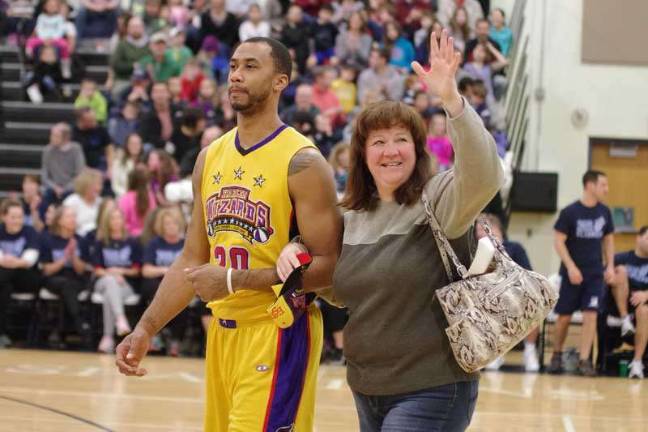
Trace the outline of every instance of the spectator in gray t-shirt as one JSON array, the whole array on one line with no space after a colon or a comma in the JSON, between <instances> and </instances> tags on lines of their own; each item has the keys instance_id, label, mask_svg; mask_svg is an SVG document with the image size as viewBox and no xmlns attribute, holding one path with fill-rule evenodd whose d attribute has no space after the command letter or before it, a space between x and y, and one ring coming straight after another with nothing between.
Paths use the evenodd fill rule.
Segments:
<instances>
[{"instance_id":1,"label":"spectator in gray t-shirt","mask_svg":"<svg viewBox=\"0 0 648 432\"><path fill-rule=\"evenodd\" d=\"M358 78L358 100L363 101L364 97L367 92L374 92L380 95L380 99L399 100L402 98L404 90L404 76L399 73L394 67L388 64L391 55L388 49L372 49L369 61L370 68L363 71Z\"/></svg>"},{"instance_id":2,"label":"spectator in gray t-shirt","mask_svg":"<svg viewBox=\"0 0 648 432\"><path fill-rule=\"evenodd\" d=\"M41 176L42 184L45 189L45 196L44 200L48 203L61 201L64 197L66 193L71 191L74 178L79 174L86 165L85 160L81 146L77 143L70 141L71 133L71 127L67 124L62 122L54 125L50 132L50 141L43 151L41 167Z\"/></svg>"}]
</instances>

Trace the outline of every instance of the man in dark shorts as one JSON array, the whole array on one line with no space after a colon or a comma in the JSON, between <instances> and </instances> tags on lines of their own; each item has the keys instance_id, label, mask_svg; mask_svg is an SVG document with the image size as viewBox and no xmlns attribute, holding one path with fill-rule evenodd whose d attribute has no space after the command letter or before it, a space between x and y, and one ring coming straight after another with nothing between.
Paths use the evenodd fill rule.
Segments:
<instances>
[{"instance_id":1,"label":"man in dark shorts","mask_svg":"<svg viewBox=\"0 0 648 432\"><path fill-rule=\"evenodd\" d=\"M605 283L611 283L614 279L614 250L613 233L614 229L610 209L602 203L608 193L608 184L606 175L599 171L589 170L583 176L583 193L581 199L563 208L555 225L554 246L561 259L560 275L562 280L559 299L554 311L558 314L554 340L554 351L548 371L557 374L562 372L562 350L572 315L576 310L581 310L583 318L579 354L578 373L587 376L596 376L590 355L596 329L597 316ZM605 268L601 257L605 252Z\"/></svg>"},{"instance_id":2,"label":"man in dark shorts","mask_svg":"<svg viewBox=\"0 0 648 432\"><path fill-rule=\"evenodd\" d=\"M615 254L615 280L610 285L612 294L616 303L621 319L621 329L623 337L634 332L635 351L633 360L630 365L629 378L644 378L644 368L642 360L648 343L648 225L640 228L637 236L635 250ZM633 324L629 311L634 313L636 328Z\"/></svg>"}]
</instances>

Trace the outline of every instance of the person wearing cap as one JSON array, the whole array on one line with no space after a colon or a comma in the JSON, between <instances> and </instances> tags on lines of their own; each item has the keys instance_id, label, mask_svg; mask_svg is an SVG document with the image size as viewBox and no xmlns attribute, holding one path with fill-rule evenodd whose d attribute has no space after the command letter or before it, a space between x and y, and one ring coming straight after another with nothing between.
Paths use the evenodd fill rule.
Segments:
<instances>
[{"instance_id":1,"label":"person wearing cap","mask_svg":"<svg viewBox=\"0 0 648 432\"><path fill-rule=\"evenodd\" d=\"M141 59L138 65L144 70L146 70L154 81L167 81L169 78L180 75L182 71L180 65L173 60L172 53L167 48L167 35L161 32L152 34L149 45L150 54Z\"/></svg>"}]
</instances>

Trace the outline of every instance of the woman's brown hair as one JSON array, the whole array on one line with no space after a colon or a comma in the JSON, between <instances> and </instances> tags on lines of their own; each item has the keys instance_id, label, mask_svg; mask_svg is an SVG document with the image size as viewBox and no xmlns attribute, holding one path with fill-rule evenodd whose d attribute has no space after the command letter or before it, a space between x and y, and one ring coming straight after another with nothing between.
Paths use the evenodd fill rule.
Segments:
<instances>
[{"instance_id":1,"label":"woman's brown hair","mask_svg":"<svg viewBox=\"0 0 648 432\"><path fill-rule=\"evenodd\" d=\"M429 154L426 150L426 130L423 120L415 110L402 102L388 101L382 101L370 105L359 114L354 123L351 145L350 170L345 193L341 205L350 210L374 210L379 200L375 183L366 163L366 142L371 132L396 126L401 126L410 131L414 142L416 161L414 169L409 179L395 191L395 200L400 204L411 205L418 201L425 185L432 176L432 171Z\"/></svg>"},{"instance_id":2,"label":"woman's brown hair","mask_svg":"<svg viewBox=\"0 0 648 432\"><path fill-rule=\"evenodd\" d=\"M150 180L149 173L147 168L137 166L128 175L128 191L134 191L136 195L136 214L143 219L149 210L149 189Z\"/></svg>"}]
</instances>

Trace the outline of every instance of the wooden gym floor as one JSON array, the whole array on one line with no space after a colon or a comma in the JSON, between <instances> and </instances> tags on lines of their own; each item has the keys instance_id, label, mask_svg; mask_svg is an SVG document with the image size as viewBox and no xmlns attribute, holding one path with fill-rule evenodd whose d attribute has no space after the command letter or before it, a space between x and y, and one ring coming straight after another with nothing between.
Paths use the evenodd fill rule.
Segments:
<instances>
[{"instance_id":1,"label":"wooden gym floor","mask_svg":"<svg viewBox=\"0 0 648 432\"><path fill-rule=\"evenodd\" d=\"M79 431L201 431L203 389L203 361L199 359L179 359L155 357L146 360L149 376L139 379L121 377L114 369L112 356L105 355L47 351L0 350L0 431L74 432ZM484 372L481 380L479 400L470 431L606 431L633 432L648 431L648 382L616 378L588 378L495 372ZM351 394L345 382L344 367L324 365L320 371L317 399L316 432L352 432L358 430L356 416Z\"/></svg>"}]
</instances>

